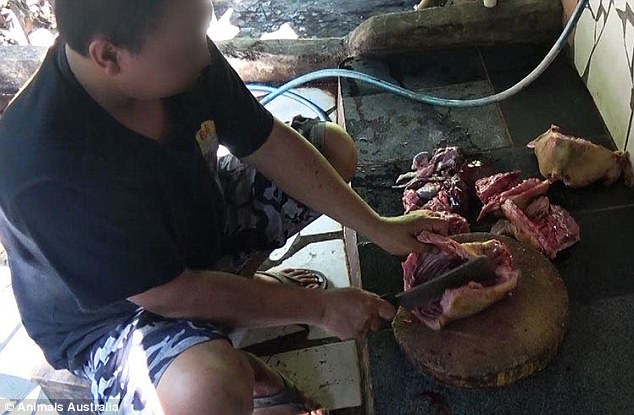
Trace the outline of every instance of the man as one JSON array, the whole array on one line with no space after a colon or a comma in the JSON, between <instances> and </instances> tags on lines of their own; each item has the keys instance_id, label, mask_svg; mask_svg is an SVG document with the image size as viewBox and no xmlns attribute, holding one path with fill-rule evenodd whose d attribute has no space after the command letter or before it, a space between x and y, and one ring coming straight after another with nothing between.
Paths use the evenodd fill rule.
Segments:
<instances>
[{"instance_id":1,"label":"man","mask_svg":"<svg viewBox=\"0 0 634 415\"><path fill-rule=\"evenodd\" d=\"M316 146L273 117L254 99L205 34L211 12L209 0L57 0L55 7L60 36L38 72L9 107L0 123L0 235L8 253L14 291L25 327L55 368L66 368L91 380L94 397L101 404L117 405L122 413L209 414L324 413L312 402L255 357L233 348L226 334L231 328L306 323L318 326L345 340L361 336L395 314L392 307L374 295L357 289L319 290L242 278L236 274L254 273L254 262L322 212L359 231L394 255L425 250L415 237L422 229L446 233L446 223L417 214L391 218L379 216L345 184L354 171L356 157L350 137L332 125L323 126L324 135L306 133ZM215 162L218 142L227 146L234 155ZM313 274L288 275L306 286L317 281Z\"/></svg>"}]
</instances>

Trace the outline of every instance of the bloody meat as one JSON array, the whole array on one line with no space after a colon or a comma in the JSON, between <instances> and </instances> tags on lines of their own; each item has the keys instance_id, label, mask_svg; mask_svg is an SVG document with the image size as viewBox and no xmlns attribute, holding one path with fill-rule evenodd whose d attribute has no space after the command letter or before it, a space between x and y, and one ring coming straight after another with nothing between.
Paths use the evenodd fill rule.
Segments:
<instances>
[{"instance_id":1,"label":"bloody meat","mask_svg":"<svg viewBox=\"0 0 634 415\"><path fill-rule=\"evenodd\" d=\"M437 277L476 256L485 255L489 257L494 265L496 278L486 284L472 282L458 288L445 290L441 297L424 306L412 310L413 314L429 327L437 331L452 321L474 315L502 299L516 287L518 282L519 272L514 266L510 251L503 243L497 240L491 240L483 242L461 244L447 237L423 231L418 237L421 242L431 245L435 248L434 252L421 254L411 253L402 265L404 273L404 289L406 290Z\"/></svg>"}]
</instances>

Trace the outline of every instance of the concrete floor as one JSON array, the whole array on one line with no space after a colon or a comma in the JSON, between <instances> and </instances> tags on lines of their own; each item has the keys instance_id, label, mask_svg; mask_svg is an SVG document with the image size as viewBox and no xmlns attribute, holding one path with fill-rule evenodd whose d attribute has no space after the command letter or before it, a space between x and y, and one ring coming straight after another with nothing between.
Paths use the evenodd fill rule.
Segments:
<instances>
[{"instance_id":1,"label":"concrete floor","mask_svg":"<svg viewBox=\"0 0 634 415\"><path fill-rule=\"evenodd\" d=\"M369 340L370 368L376 415L455 414L634 414L634 322L632 318L634 308L634 193L621 183L605 188L600 185L574 191L558 184L548 192L551 200L569 210L581 226L582 241L561 254L554 262L567 286L570 299L568 331L559 352L545 370L508 387L492 390L466 390L444 385L414 369L399 349L390 329L371 335ZM399 214L402 210L399 191L390 188L399 173L409 169L410 157L418 151L431 150L440 145L459 145L467 152L490 161L499 172L519 168L525 177L539 177L536 158L524 145L554 123L571 133L609 147L614 145L587 90L565 57L561 56L537 82L515 97L496 105L473 110L442 109L407 101L352 82L343 82L343 109L348 130L357 140L360 151L360 170L352 186L382 214ZM462 49L375 61L352 60L345 66L368 71L380 77L387 77L409 88L431 92L440 96L473 96L504 89L528 73L546 53L548 44L542 47L520 46ZM363 287L380 294L395 292L402 285L400 263L366 241L359 246ZM488 231L492 221L471 228L476 231Z\"/></svg>"}]
</instances>

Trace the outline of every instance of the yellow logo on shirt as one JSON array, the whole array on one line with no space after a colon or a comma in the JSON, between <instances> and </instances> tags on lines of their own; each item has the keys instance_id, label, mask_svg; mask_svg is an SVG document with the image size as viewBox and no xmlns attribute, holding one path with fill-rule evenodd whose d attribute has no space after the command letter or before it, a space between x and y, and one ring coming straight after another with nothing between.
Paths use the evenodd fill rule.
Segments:
<instances>
[{"instance_id":1,"label":"yellow logo on shirt","mask_svg":"<svg viewBox=\"0 0 634 415\"><path fill-rule=\"evenodd\" d=\"M216 153L219 145L218 140L215 124L213 120L207 120L202 123L200 130L196 134L196 139L201 150L203 157L208 160L211 155Z\"/></svg>"}]
</instances>

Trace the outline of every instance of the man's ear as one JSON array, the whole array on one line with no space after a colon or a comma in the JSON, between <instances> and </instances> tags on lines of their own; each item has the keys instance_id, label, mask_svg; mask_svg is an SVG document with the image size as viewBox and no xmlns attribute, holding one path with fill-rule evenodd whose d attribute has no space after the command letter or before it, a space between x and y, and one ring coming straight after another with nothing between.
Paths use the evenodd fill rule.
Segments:
<instances>
[{"instance_id":1,"label":"man's ear","mask_svg":"<svg viewBox=\"0 0 634 415\"><path fill-rule=\"evenodd\" d=\"M119 60L120 58L119 53L119 49L115 47L112 43L102 38L97 38L90 42L88 50L88 55L93 62L104 71L106 75L113 76L118 74L121 70Z\"/></svg>"}]
</instances>

